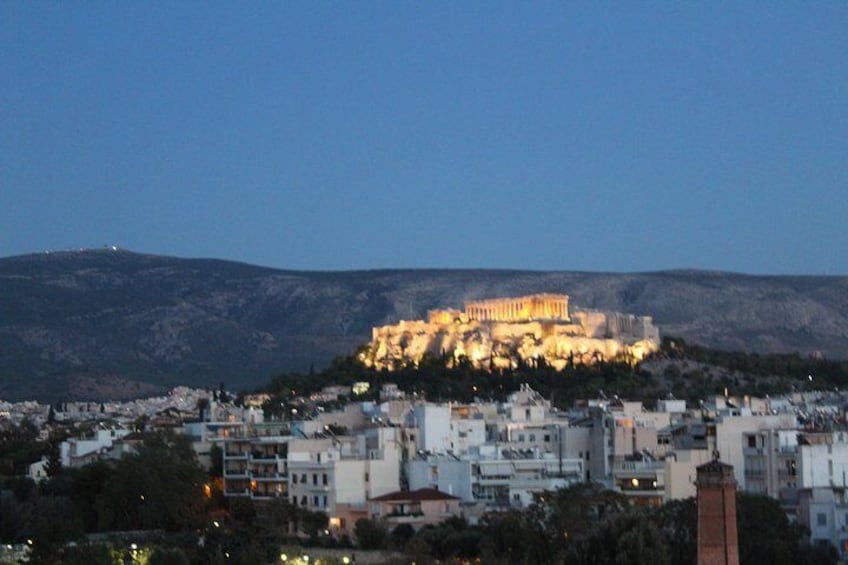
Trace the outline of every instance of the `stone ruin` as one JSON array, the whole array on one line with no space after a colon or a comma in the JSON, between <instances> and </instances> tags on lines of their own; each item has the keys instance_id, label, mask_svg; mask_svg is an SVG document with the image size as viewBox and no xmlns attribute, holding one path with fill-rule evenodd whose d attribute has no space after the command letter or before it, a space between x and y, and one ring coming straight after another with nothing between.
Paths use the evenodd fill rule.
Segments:
<instances>
[{"instance_id":1,"label":"stone ruin","mask_svg":"<svg viewBox=\"0 0 848 565\"><path fill-rule=\"evenodd\" d=\"M540 359L560 371L570 364L592 364L603 360L610 361L638 362L659 348L660 340L659 331L649 316L576 309L570 313L568 294L537 294L527 296L467 302L464 309L437 309L428 312L427 320L401 321L397 324L373 328L370 348L359 357L367 366L390 370L410 364L418 364L426 354L437 356L447 355L454 363L466 358L475 368L494 370L518 367L519 363L536 364Z\"/></svg>"}]
</instances>

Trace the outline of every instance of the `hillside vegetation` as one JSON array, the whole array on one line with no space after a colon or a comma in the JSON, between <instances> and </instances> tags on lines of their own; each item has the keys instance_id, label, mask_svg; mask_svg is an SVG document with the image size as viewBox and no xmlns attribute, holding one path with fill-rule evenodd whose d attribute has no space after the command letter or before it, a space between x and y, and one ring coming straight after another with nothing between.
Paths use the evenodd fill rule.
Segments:
<instances>
[{"instance_id":1,"label":"hillside vegetation","mask_svg":"<svg viewBox=\"0 0 848 565\"><path fill-rule=\"evenodd\" d=\"M848 362L802 357L796 354L751 354L740 352L727 352L688 345L680 338L666 338L659 351L642 364L635 366L619 363L570 366L560 372L542 363L534 366L521 365L514 369L492 372L476 369L464 358L457 362L450 358L428 357L417 366L410 365L395 371L380 371L366 367L353 356L338 358L326 370L305 373L291 372L280 374L260 390L273 396L267 407L271 412L290 410L289 400L297 396L306 397L328 386L366 382L370 389L363 397L376 399L383 384L392 383L406 393L428 400L470 402L479 399L503 401L523 384L529 385L560 408L569 408L576 400L603 397L641 400L650 405L658 399L673 397L695 404L716 394L765 396L812 390L829 390L848 387Z\"/></svg>"},{"instance_id":2,"label":"hillside vegetation","mask_svg":"<svg viewBox=\"0 0 848 565\"><path fill-rule=\"evenodd\" d=\"M832 359L848 358L848 277L751 276L728 273L681 271L633 274L488 270L393 270L338 272L293 272L217 260L162 257L106 249L80 252L43 253L0 259L0 399L114 398L140 396L179 384L212 387L223 381L230 388L255 387L282 372L326 368L337 356L349 354L370 339L371 327L425 316L428 308L459 307L467 300L552 292L570 294L572 306L650 315L665 335L681 336L688 342L712 348L766 353L817 353Z\"/></svg>"}]
</instances>

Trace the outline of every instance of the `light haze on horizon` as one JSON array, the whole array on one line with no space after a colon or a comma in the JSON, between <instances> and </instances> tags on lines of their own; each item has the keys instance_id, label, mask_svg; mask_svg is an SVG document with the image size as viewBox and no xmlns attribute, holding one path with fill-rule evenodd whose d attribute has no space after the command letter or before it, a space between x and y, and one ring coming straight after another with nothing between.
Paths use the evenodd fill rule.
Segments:
<instances>
[{"instance_id":1,"label":"light haze on horizon","mask_svg":"<svg viewBox=\"0 0 848 565\"><path fill-rule=\"evenodd\" d=\"M143 253L228 259L284 269L481 268L630 272L685 268L776 274L848 274L848 3L605 4L521 3L43 3L5 2L0 9L0 257L40 251L113 245Z\"/></svg>"}]
</instances>

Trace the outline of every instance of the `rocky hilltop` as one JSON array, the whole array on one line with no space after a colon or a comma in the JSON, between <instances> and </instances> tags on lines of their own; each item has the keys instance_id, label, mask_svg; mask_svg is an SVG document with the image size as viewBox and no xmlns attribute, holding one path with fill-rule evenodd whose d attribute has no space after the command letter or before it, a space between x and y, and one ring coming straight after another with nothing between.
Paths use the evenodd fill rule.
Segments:
<instances>
[{"instance_id":1,"label":"rocky hilltop","mask_svg":"<svg viewBox=\"0 0 848 565\"><path fill-rule=\"evenodd\" d=\"M171 258L108 249L91 251L34 254L0 259L0 399L137 396L179 383L195 386L215 386L223 380L230 388L256 386L281 371L317 368L371 340L371 327L424 318L429 309L456 307L473 300L550 292L568 294L579 307L651 316L662 333L717 348L766 352L818 352L829 357L848 358L848 277L754 276L718 272L682 271L625 274L488 270L390 270L338 272L292 272L217 260Z\"/></svg>"}]
</instances>

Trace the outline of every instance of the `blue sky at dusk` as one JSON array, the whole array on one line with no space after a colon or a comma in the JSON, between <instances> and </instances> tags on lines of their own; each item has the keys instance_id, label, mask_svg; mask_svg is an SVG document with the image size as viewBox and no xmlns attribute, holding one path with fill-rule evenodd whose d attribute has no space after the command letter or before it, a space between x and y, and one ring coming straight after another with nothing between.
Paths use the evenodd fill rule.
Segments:
<instances>
[{"instance_id":1,"label":"blue sky at dusk","mask_svg":"<svg viewBox=\"0 0 848 565\"><path fill-rule=\"evenodd\" d=\"M61 3L3 2L0 15L0 256L113 244L136 251L185 257L217 257L282 268L320 270L429 267L625 271L695 268L761 273L848 274L848 3L503 3L499 2L223 3Z\"/></svg>"}]
</instances>

